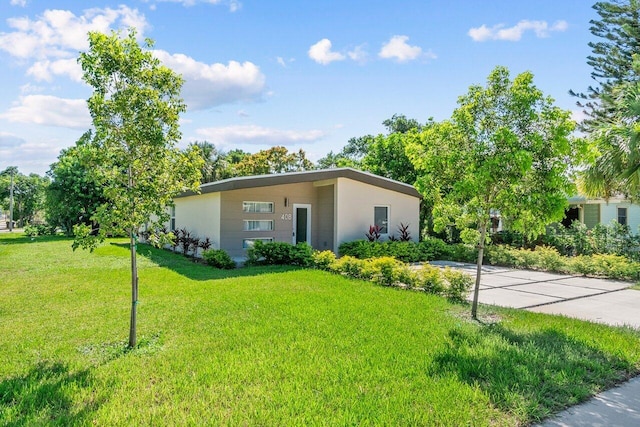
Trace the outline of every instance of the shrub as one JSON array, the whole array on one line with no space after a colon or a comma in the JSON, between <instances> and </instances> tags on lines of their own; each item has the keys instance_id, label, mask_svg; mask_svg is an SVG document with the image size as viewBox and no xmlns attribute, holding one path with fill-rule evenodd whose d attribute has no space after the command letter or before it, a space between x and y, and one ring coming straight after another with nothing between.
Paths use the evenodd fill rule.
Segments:
<instances>
[{"instance_id":1,"label":"shrub","mask_svg":"<svg viewBox=\"0 0 640 427\"><path fill-rule=\"evenodd\" d=\"M372 272L372 279L378 284L386 286L390 286L398 282L401 274L400 271L407 268L403 263L391 257L381 257L379 258L374 258L367 261L368 267Z\"/></svg>"},{"instance_id":2,"label":"shrub","mask_svg":"<svg viewBox=\"0 0 640 427\"><path fill-rule=\"evenodd\" d=\"M236 267L235 263L228 254L227 252L221 249L207 249L202 252L202 256L206 263L216 268L225 269L232 269Z\"/></svg>"},{"instance_id":3,"label":"shrub","mask_svg":"<svg viewBox=\"0 0 640 427\"><path fill-rule=\"evenodd\" d=\"M426 237L424 240L417 244L420 255L420 261L429 261L434 260L441 259L448 255L450 251L447 243L440 239L435 238L431 237Z\"/></svg>"},{"instance_id":4,"label":"shrub","mask_svg":"<svg viewBox=\"0 0 640 427\"><path fill-rule=\"evenodd\" d=\"M441 269L425 263L416 273L416 285L424 289L428 293L439 295L444 291L444 282Z\"/></svg>"},{"instance_id":5,"label":"shrub","mask_svg":"<svg viewBox=\"0 0 640 427\"><path fill-rule=\"evenodd\" d=\"M539 246L535 248L534 253L536 257L534 266L538 268L546 271L550 271L561 272L566 271L566 264L563 258L555 248L547 246Z\"/></svg>"},{"instance_id":6,"label":"shrub","mask_svg":"<svg viewBox=\"0 0 640 427\"><path fill-rule=\"evenodd\" d=\"M374 242L379 240L381 237L381 227L377 225L370 225L369 230L365 235L370 242Z\"/></svg>"},{"instance_id":7,"label":"shrub","mask_svg":"<svg viewBox=\"0 0 640 427\"><path fill-rule=\"evenodd\" d=\"M595 274L616 279L637 279L638 275L640 272L640 264L635 262L631 262L624 256L612 254L594 254L591 258Z\"/></svg>"},{"instance_id":8,"label":"shrub","mask_svg":"<svg viewBox=\"0 0 640 427\"><path fill-rule=\"evenodd\" d=\"M326 250L321 252L320 251L316 251L312 253L313 265L317 268L322 270L331 271L333 266L336 262L336 257L334 253L330 250Z\"/></svg>"},{"instance_id":9,"label":"shrub","mask_svg":"<svg viewBox=\"0 0 640 427\"><path fill-rule=\"evenodd\" d=\"M592 256L579 255L569 259L568 266L570 271L584 275L584 276L596 274L596 268L592 260Z\"/></svg>"},{"instance_id":10,"label":"shrub","mask_svg":"<svg viewBox=\"0 0 640 427\"><path fill-rule=\"evenodd\" d=\"M485 254L485 258L486 262L492 265L498 265L511 266L515 265L516 261L516 256L514 255L515 249L505 245L491 245L486 247Z\"/></svg>"},{"instance_id":11,"label":"shrub","mask_svg":"<svg viewBox=\"0 0 640 427\"><path fill-rule=\"evenodd\" d=\"M290 265L307 266L312 265L313 259L313 249L306 243L299 243L295 246L289 243L283 242L269 242L267 243L257 240L247 252L247 264L285 265Z\"/></svg>"},{"instance_id":12,"label":"shrub","mask_svg":"<svg viewBox=\"0 0 640 427\"><path fill-rule=\"evenodd\" d=\"M333 266L334 271L341 274L354 278L367 279L367 280L371 278L373 274L371 270L367 268L367 262L363 260L350 256L346 255L337 260L337 261Z\"/></svg>"},{"instance_id":13,"label":"shrub","mask_svg":"<svg viewBox=\"0 0 640 427\"><path fill-rule=\"evenodd\" d=\"M55 235L55 227L50 226L46 224L30 224L25 226L23 231L26 236L31 237L41 236L48 235Z\"/></svg>"},{"instance_id":14,"label":"shrub","mask_svg":"<svg viewBox=\"0 0 640 427\"><path fill-rule=\"evenodd\" d=\"M458 302L464 302L470 290L473 283L472 277L461 271L451 269L447 267L442 272L444 278L446 282L446 285L444 291L444 296L453 301Z\"/></svg>"}]
</instances>

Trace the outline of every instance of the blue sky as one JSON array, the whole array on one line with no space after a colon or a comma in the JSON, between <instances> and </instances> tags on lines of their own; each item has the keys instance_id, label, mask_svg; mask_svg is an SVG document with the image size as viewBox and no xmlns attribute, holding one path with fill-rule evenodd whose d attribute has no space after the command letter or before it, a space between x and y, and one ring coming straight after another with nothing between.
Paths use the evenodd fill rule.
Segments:
<instances>
[{"instance_id":1,"label":"blue sky","mask_svg":"<svg viewBox=\"0 0 640 427\"><path fill-rule=\"evenodd\" d=\"M421 121L447 119L470 84L482 84L495 65L506 65L514 75L527 70L534 73L536 85L555 100L561 108L574 111L577 120L581 115L568 89L583 90L591 83L586 57L590 52L587 43L594 40L589 31L589 20L596 17L591 0L512 0L332 1L180 0L74 1L0 0L0 78L2 89L0 100L0 171L13 164L23 173L44 174L63 148L71 146L91 124L85 104L91 89L81 81L81 71L76 62L78 52L87 49L87 30L107 31L135 26L141 35L155 40L155 55L186 79L182 94L189 108L182 118L183 147L195 140L208 140L223 150L238 148L251 152L281 144L292 150L303 149L314 162L331 150L339 151L351 137L385 132L381 122L397 113Z\"/></svg>"}]
</instances>

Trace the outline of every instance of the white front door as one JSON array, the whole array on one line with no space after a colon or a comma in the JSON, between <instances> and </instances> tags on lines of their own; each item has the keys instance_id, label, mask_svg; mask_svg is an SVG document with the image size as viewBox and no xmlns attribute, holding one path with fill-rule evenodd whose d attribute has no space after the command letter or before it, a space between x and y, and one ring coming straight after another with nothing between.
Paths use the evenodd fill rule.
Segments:
<instances>
[{"instance_id":1,"label":"white front door","mask_svg":"<svg viewBox=\"0 0 640 427\"><path fill-rule=\"evenodd\" d=\"M311 244L311 204L293 204L293 237L292 242L294 245L301 242L305 242Z\"/></svg>"}]
</instances>

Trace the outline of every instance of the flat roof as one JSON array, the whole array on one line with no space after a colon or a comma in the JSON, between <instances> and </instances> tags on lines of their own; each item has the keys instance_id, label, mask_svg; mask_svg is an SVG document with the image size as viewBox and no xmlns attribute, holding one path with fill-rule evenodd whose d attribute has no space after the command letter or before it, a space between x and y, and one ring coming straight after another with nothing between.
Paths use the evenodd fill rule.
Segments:
<instances>
[{"instance_id":1,"label":"flat roof","mask_svg":"<svg viewBox=\"0 0 640 427\"><path fill-rule=\"evenodd\" d=\"M286 184L291 184L307 182L312 182L340 178L347 178L382 188L394 191L415 197L422 198L419 192L411 185L376 175L371 173L350 168L334 168L328 169L262 175L238 177L202 184L200 188L202 194L240 189L262 187ZM178 198L198 194L193 192L189 191L176 196Z\"/></svg>"}]
</instances>

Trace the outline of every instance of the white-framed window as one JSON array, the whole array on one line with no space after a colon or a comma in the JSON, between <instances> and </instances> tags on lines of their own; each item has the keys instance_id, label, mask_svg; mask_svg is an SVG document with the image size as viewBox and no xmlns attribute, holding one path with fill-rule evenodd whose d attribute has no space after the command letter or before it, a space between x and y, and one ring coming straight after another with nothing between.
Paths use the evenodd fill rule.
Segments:
<instances>
[{"instance_id":1,"label":"white-framed window","mask_svg":"<svg viewBox=\"0 0 640 427\"><path fill-rule=\"evenodd\" d=\"M265 243L273 242L273 238L269 237L267 238L251 238L243 239L243 245L242 245L244 249L250 248L257 241L261 241Z\"/></svg>"},{"instance_id":2,"label":"white-framed window","mask_svg":"<svg viewBox=\"0 0 640 427\"><path fill-rule=\"evenodd\" d=\"M170 213L170 220L169 229L170 231L174 231L176 228L176 208L175 206L171 206Z\"/></svg>"},{"instance_id":3,"label":"white-framed window","mask_svg":"<svg viewBox=\"0 0 640 427\"><path fill-rule=\"evenodd\" d=\"M618 207L617 210L617 220L619 224L626 226L627 224L627 208L625 207Z\"/></svg>"},{"instance_id":4,"label":"white-framed window","mask_svg":"<svg viewBox=\"0 0 640 427\"><path fill-rule=\"evenodd\" d=\"M274 213L274 202L246 201L243 201L243 213Z\"/></svg>"},{"instance_id":5,"label":"white-framed window","mask_svg":"<svg viewBox=\"0 0 640 427\"><path fill-rule=\"evenodd\" d=\"M374 206L374 225L379 226L381 234L388 234L389 206Z\"/></svg>"},{"instance_id":6,"label":"white-framed window","mask_svg":"<svg viewBox=\"0 0 640 427\"><path fill-rule=\"evenodd\" d=\"M274 220L244 220L244 228L243 226L244 231L274 231Z\"/></svg>"}]
</instances>

